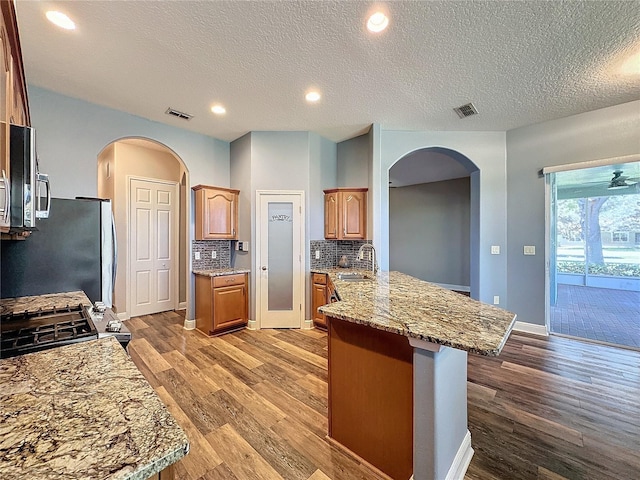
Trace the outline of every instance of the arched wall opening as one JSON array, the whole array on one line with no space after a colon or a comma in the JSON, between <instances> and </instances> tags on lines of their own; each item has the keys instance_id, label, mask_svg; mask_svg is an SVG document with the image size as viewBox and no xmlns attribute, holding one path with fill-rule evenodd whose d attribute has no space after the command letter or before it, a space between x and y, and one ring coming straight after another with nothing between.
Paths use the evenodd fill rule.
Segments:
<instances>
[{"instance_id":1,"label":"arched wall opening","mask_svg":"<svg viewBox=\"0 0 640 480\"><path fill-rule=\"evenodd\" d=\"M454 150L441 147L423 147L409 152L397 159L388 169L389 189L389 269L400 271L421 279L446 286L455 290L469 292L474 298L478 298L479 264L479 169L468 157Z\"/></svg>"},{"instance_id":2,"label":"arched wall opening","mask_svg":"<svg viewBox=\"0 0 640 480\"><path fill-rule=\"evenodd\" d=\"M115 311L121 319L131 318L131 286L129 253L131 220L129 216L129 183L131 178L160 181L169 184L175 184L178 192L177 219L171 225L175 229L177 263L173 268L177 268L177 272L171 274L178 280L170 286L175 294L172 308L179 309L187 308L189 302L191 288L189 270L189 221L188 217L190 196L188 191L189 179L189 172L184 162L175 152L165 145L152 139L140 137L123 137L109 143L98 155L98 197L111 199L117 234L118 262L113 302Z\"/></svg>"}]
</instances>

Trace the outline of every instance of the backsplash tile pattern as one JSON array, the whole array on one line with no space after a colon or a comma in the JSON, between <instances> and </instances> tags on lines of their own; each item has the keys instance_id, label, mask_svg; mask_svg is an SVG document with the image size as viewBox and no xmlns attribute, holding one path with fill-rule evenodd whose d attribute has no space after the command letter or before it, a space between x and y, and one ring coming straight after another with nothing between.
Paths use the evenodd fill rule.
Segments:
<instances>
[{"instance_id":1,"label":"backsplash tile pattern","mask_svg":"<svg viewBox=\"0 0 640 480\"><path fill-rule=\"evenodd\" d=\"M218 268L227 268L231 266L231 242L228 240L194 240L192 243L192 266L193 270L204 270ZM211 258L211 251L216 251L217 257L216 259ZM195 252L200 252L200 260L195 259Z\"/></svg>"},{"instance_id":2,"label":"backsplash tile pattern","mask_svg":"<svg viewBox=\"0 0 640 480\"><path fill-rule=\"evenodd\" d=\"M349 268L362 269L371 269L371 261L368 260L368 255L369 249L365 250L365 257L362 261L357 259L357 254L362 244L371 243L370 241L356 240L312 240L310 243L310 254L311 258L310 265L310 269L325 269L338 267L339 260L344 254L349 262ZM315 260L315 250L320 250L320 259Z\"/></svg>"}]
</instances>

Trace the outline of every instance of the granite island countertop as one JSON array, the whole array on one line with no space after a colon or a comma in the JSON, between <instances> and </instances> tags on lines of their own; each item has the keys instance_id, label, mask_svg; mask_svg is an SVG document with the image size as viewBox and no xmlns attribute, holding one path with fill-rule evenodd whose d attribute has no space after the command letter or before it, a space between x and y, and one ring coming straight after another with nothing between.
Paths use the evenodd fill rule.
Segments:
<instances>
[{"instance_id":1,"label":"granite island countertop","mask_svg":"<svg viewBox=\"0 0 640 480\"><path fill-rule=\"evenodd\" d=\"M143 480L161 471L187 454L190 445L185 434L130 358L113 336L15 357L0 361L0 472L3 480L77 479Z\"/></svg>"},{"instance_id":2,"label":"granite island countertop","mask_svg":"<svg viewBox=\"0 0 640 480\"><path fill-rule=\"evenodd\" d=\"M92 303L83 291L73 291L69 292L12 298L0 299L0 314L4 315L14 313L25 312L35 312L39 310L49 310L55 308L64 308L68 306L76 306L80 304L90 307Z\"/></svg>"},{"instance_id":3,"label":"granite island countertop","mask_svg":"<svg viewBox=\"0 0 640 480\"><path fill-rule=\"evenodd\" d=\"M191 272L197 275L210 276L212 277L238 274L250 273L250 269L238 268L234 268L231 267L227 268L219 268L200 270L194 270Z\"/></svg>"},{"instance_id":4,"label":"granite island countertop","mask_svg":"<svg viewBox=\"0 0 640 480\"><path fill-rule=\"evenodd\" d=\"M494 356L500 353L515 323L516 315L503 309L474 300L455 292L399 272L380 272L373 278L371 271L359 271L372 279L360 282L343 281L338 278L338 273L353 271L348 269L329 269L315 272L328 274L341 301L320 307L319 311L327 316L426 341L486 356Z\"/></svg>"}]
</instances>

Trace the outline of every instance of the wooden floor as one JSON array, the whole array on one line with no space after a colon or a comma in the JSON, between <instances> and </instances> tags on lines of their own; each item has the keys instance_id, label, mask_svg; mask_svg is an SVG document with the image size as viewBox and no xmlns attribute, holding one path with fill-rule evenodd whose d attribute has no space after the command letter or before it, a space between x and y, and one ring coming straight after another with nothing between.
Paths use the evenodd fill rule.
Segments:
<instances>
[{"instance_id":1,"label":"wooden floor","mask_svg":"<svg viewBox=\"0 0 640 480\"><path fill-rule=\"evenodd\" d=\"M177 477L184 480L345 479L378 480L378 475L325 442L327 398L326 335L320 331L283 330L243 331L213 338L182 329L183 317L173 312L135 318L127 322L135 337L129 346L130 355L189 436L192 451L176 465ZM549 339L513 334L499 358L488 358L470 355L468 373L469 427L475 452L466 479L640 479L640 353L555 337Z\"/></svg>"}]
</instances>

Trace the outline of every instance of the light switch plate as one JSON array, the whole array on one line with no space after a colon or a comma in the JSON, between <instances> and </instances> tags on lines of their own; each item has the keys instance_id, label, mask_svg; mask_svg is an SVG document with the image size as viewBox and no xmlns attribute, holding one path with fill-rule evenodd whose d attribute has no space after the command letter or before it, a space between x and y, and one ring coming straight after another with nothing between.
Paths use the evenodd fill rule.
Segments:
<instances>
[{"instance_id":1,"label":"light switch plate","mask_svg":"<svg viewBox=\"0 0 640 480\"><path fill-rule=\"evenodd\" d=\"M212 259L216 259L217 257L217 253L216 251L212 251L211 253L211 257Z\"/></svg>"},{"instance_id":2,"label":"light switch plate","mask_svg":"<svg viewBox=\"0 0 640 480\"><path fill-rule=\"evenodd\" d=\"M524 255L535 255L535 246L526 246L525 244L524 249Z\"/></svg>"},{"instance_id":3,"label":"light switch plate","mask_svg":"<svg viewBox=\"0 0 640 480\"><path fill-rule=\"evenodd\" d=\"M493 297L493 303L496 305L498 305L500 301L499 296L498 297L497 295Z\"/></svg>"},{"instance_id":4,"label":"light switch plate","mask_svg":"<svg viewBox=\"0 0 640 480\"><path fill-rule=\"evenodd\" d=\"M320 259L320 252L319 250L315 250L315 258L316 260Z\"/></svg>"},{"instance_id":5,"label":"light switch plate","mask_svg":"<svg viewBox=\"0 0 640 480\"><path fill-rule=\"evenodd\" d=\"M196 251L195 253L194 251L194 256L195 260L200 260L200 252Z\"/></svg>"},{"instance_id":6,"label":"light switch plate","mask_svg":"<svg viewBox=\"0 0 640 480\"><path fill-rule=\"evenodd\" d=\"M492 255L496 255L500 254L500 246L498 245L492 245L491 248L491 253Z\"/></svg>"}]
</instances>

